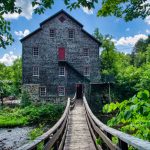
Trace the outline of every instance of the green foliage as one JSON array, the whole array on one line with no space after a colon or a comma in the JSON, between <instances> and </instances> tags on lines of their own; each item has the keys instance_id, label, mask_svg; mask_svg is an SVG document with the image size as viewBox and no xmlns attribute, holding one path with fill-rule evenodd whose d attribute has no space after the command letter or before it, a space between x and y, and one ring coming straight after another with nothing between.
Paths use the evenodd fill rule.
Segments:
<instances>
[{"instance_id":1,"label":"green foliage","mask_svg":"<svg viewBox=\"0 0 150 150\"><path fill-rule=\"evenodd\" d=\"M30 141L31 140L33 140L40 136L44 133L43 127L44 126L40 124L39 127L36 128L29 132ZM42 142L38 144L37 149L38 150L43 150L44 142Z\"/></svg>"},{"instance_id":2,"label":"green foliage","mask_svg":"<svg viewBox=\"0 0 150 150\"><path fill-rule=\"evenodd\" d=\"M137 93L138 94L134 96L128 100L124 100L123 102L119 103L118 102L116 103L106 104L103 109L103 112L106 113L114 112L115 110L116 114L115 117L114 117L108 121L108 125L112 127L114 127L121 130L122 131L133 135L143 139L146 140L150 140L150 119L149 121L150 115L150 97L148 89Z\"/></svg>"},{"instance_id":3,"label":"green foliage","mask_svg":"<svg viewBox=\"0 0 150 150\"><path fill-rule=\"evenodd\" d=\"M36 138L44 133L43 127L44 126L40 124L39 127L35 128L31 131L29 132L29 136L31 140L37 139Z\"/></svg>"},{"instance_id":4,"label":"green foliage","mask_svg":"<svg viewBox=\"0 0 150 150\"><path fill-rule=\"evenodd\" d=\"M102 139L100 137L96 139L96 145L101 145L102 143Z\"/></svg>"},{"instance_id":5,"label":"green foliage","mask_svg":"<svg viewBox=\"0 0 150 150\"><path fill-rule=\"evenodd\" d=\"M139 17L143 19L147 16L150 15L150 4L147 2L146 4L146 0L102 0L102 6L100 10L98 12L98 16L109 16L113 15L117 17L121 17L124 18L125 21L130 21L134 19Z\"/></svg>"},{"instance_id":6,"label":"green foliage","mask_svg":"<svg viewBox=\"0 0 150 150\"><path fill-rule=\"evenodd\" d=\"M101 68L100 72L101 76L101 80L104 82L111 82L115 83L114 91L117 91L110 94L112 94L112 99L127 99L132 96L139 91L142 90L146 89L150 91L150 85L149 87L150 81L150 35L147 39L143 40L140 39L135 45L133 49L133 53L131 55L129 54L125 54L117 51L113 42L112 41L111 36L104 36L100 33L98 29L95 29L94 34L94 35L97 39L103 43L102 46L101 57L100 55L101 60L100 65L101 63Z\"/></svg>"},{"instance_id":7,"label":"green foliage","mask_svg":"<svg viewBox=\"0 0 150 150\"><path fill-rule=\"evenodd\" d=\"M22 126L27 124L28 123L28 119L27 117L22 115L22 110L20 108L16 108L12 109L7 107L0 110L0 127L9 127Z\"/></svg>"},{"instance_id":8,"label":"green foliage","mask_svg":"<svg viewBox=\"0 0 150 150\"><path fill-rule=\"evenodd\" d=\"M2 89L4 93L3 92L3 96L7 97L8 96L13 95L19 97L21 92L21 88L22 74L22 59L20 58L18 59L16 59L13 63L13 65L9 66L5 66L5 65L0 63L0 86Z\"/></svg>"},{"instance_id":9,"label":"green foliage","mask_svg":"<svg viewBox=\"0 0 150 150\"><path fill-rule=\"evenodd\" d=\"M6 107L6 108L0 110L0 127L9 127L22 126L31 124L38 124L42 122L43 123L52 122L56 122L61 116L63 112L64 108L65 107L61 105L51 104L40 104L38 105L32 105L22 108L21 107L11 108Z\"/></svg>"},{"instance_id":10,"label":"green foliage","mask_svg":"<svg viewBox=\"0 0 150 150\"><path fill-rule=\"evenodd\" d=\"M28 92L25 90L23 90L21 100L21 106L24 107L31 105L32 101L30 96Z\"/></svg>"}]
</instances>

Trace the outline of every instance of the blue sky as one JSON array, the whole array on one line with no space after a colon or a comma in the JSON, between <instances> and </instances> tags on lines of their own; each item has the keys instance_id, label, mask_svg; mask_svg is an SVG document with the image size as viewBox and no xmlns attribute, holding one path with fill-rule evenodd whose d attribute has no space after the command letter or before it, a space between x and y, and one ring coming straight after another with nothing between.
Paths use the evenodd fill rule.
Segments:
<instances>
[{"instance_id":1,"label":"blue sky","mask_svg":"<svg viewBox=\"0 0 150 150\"><path fill-rule=\"evenodd\" d=\"M11 65L13 60L14 60L22 54L22 46L20 40L22 38L26 35L38 28L40 23L41 22L60 10L63 9L66 11L84 25L84 29L90 33L91 34L93 34L94 29L98 27L100 31L103 35L108 34L112 35L116 46L118 50L126 53L130 53L136 41L140 38L147 38L147 35L150 34L150 16L145 19L146 20L136 19L131 22L126 22L122 19L117 18L113 16L109 17L97 17L96 14L98 10L99 6L99 5L93 10L89 11L85 8L81 8L79 9L73 10L70 12L63 3L63 1L55 2L54 7L53 5L52 9L48 9L45 13L41 15L37 15L33 14L33 9L31 5L31 0L27 0L25 1L21 0L17 0L17 1L16 5L21 6L23 11L20 15L16 14L12 14L4 15L5 19L10 20L11 22L11 32L15 40L15 41L12 46L8 46L7 49L0 49L0 62L2 62L6 64L7 65Z\"/></svg>"}]
</instances>

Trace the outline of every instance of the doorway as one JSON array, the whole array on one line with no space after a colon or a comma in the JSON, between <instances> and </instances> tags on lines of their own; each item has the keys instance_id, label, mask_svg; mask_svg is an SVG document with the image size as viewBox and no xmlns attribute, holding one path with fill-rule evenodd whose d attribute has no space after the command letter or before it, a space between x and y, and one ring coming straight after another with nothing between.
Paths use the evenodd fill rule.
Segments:
<instances>
[{"instance_id":1,"label":"doorway","mask_svg":"<svg viewBox=\"0 0 150 150\"><path fill-rule=\"evenodd\" d=\"M58 48L58 57L59 61L64 61L65 59L65 48L61 47L62 48Z\"/></svg>"},{"instance_id":2,"label":"doorway","mask_svg":"<svg viewBox=\"0 0 150 150\"><path fill-rule=\"evenodd\" d=\"M83 95L83 85L81 84L76 84L76 98L78 99L82 99Z\"/></svg>"}]
</instances>

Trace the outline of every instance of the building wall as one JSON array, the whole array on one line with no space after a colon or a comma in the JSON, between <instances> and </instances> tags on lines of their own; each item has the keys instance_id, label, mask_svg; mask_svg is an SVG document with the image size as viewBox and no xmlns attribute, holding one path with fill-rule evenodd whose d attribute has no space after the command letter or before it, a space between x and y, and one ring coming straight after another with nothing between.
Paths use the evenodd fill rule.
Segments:
<instances>
[{"instance_id":1,"label":"building wall","mask_svg":"<svg viewBox=\"0 0 150 150\"><path fill-rule=\"evenodd\" d=\"M60 77L59 74L58 51L58 47L64 47L65 49L66 61L82 74L85 66L90 66L90 76L88 77L92 82L96 82L100 78L99 71L99 44L91 38L84 32L82 31L82 27L75 22L64 14L63 14L61 14L49 21L41 25L41 30L38 30L36 33L22 41L23 55L22 53L23 63L23 84L28 86L30 84L38 84L38 87L42 86L46 86L47 90L47 95L44 99L50 99L51 97L58 96L58 86L66 86L66 95L73 95L75 92L76 86L75 88L75 83L84 83L85 79L80 77L74 70L67 66L66 67L66 77ZM32 76L32 69L35 65L39 67L39 77ZM68 29L74 29L75 33L74 39L68 39ZM39 47L39 57L34 59L33 55L33 47ZM49 37L49 29L55 29L56 31L54 40ZM89 51L89 57L83 56L83 49L88 47ZM62 23L58 18L62 15L67 19Z\"/></svg>"}]
</instances>

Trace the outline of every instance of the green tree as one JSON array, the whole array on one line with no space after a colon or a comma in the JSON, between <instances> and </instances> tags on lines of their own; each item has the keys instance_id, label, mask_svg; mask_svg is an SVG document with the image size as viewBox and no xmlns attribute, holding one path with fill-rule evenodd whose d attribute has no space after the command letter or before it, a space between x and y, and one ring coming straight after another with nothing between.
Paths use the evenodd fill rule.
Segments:
<instances>
[{"instance_id":1,"label":"green tree","mask_svg":"<svg viewBox=\"0 0 150 150\"><path fill-rule=\"evenodd\" d=\"M101 0L100 6L101 6L97 13L97 16L108 16L113 15L117 17L121 17L125 19L125 21L129 21L134 19L140 17L143 19L147 16L149 16L150 14L150 4L146 1L148 0ZM5 48L6 48L7 45L11 45L13 41L14 41L10 32L10 22L5 20L3 16L5 14L9 14L7 13L13 14L11 13L16 13L20 14L22 12L22 8L15 5L16 4L16 0L1 0L0 3L0 47ZM99 1L97 0L78 0L71 2L73 1L68 0L64 0L64 5L65 3L66 7L70 9L70 10L82 7L86 7L89 9L94 9L99 3ZM34 11L34 12L39 14L44 13L46 9L51 8L54 4L55 0L40 0L42 1L36 0L32 0L31 2L33 7L35 8ZM36 8L34 7L37 6Z\"/></svg>"},{"instance_id":2,"label":"green tree","mask_svg":"<svg viewBox=\"0 0 150 150\"><path fill-rule=\"evenodd\" d=\"M147 39L139 39L136 43L133 49L131 56L132 60L131 61L132 65L139 67L148 62L149 60L150 52L149 54L150 49L149 51L148 47L150 43L150 37L149 35Z\"/></svg>"},{"instance_id":3,"label":"green tree","mask_svg":"<svg viewBox=\"0 0 150 150\"><path fill-rule=\"evenodd\" d=\"M4 94L4 96L14 95L18 97L21 92L21 88L22 74L22 59L20 58L18 59L16 59L13 63L13 65L9 66L5 66L5 65L0 63L0 85L3 90Z\"/></svg>"}]
</instances>

